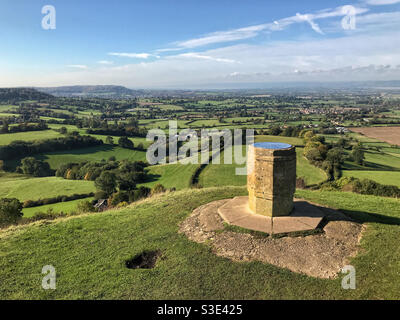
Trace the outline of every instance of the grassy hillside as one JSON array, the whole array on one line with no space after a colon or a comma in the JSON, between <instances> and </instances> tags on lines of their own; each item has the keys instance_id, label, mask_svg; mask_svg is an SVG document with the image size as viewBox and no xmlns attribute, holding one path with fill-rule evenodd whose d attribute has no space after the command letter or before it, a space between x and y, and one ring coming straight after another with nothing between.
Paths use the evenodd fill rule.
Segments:
<instances>
[{"instance_id":1,"label":"grassy hillside","mask_svg":"<svg viewBox=\"0 0 400 320\"><path fill-rule=\"evenodd\" d=\"M245 194L245 187L225 187L182 191L154 198L121 210L98 213L21 227L14 230L0 231L0 299L204 299L396 299L400 298L400 283L397 278L400 271L400 250L397 243L400 236L400 200L358 195L350 193L301 191L297 196L338 208L360 221L369 223L362 241L362 252L350 262L357 270L357 290L345 290L341 289L341 275L335 280L318 279L298 274L270 265L257 262L234 262L214 255L206 244L200 244L189 241L184 235L178 233L178 225L197 207L211 201ZM154 270L134 270L125 268L125 261L145 250L162 250L164 258L158 261ZM42 266L51 264L57 269L57 290L42 290Z\"/></svg>"},{"instance_id":2,"label":"grassy hillside","mask_svg":"<svg viewBox=\"0 0 400 320\"><path fill-rule=\"evenodd\" d=\"M35 200L54 197L60 195L84 194L96 191L95 190L94 183L90 181L68 180L55 177L31 178L20 175L10 174L2 174L0 177L0 198L16 198L22 201L27 200Z\"/></svg>"},{"instance_id":3,"label":"grassy hillside","mask_svg":"<svg viewBox=\"0 0 400 320\"><path fill-rule=\"evenodd\" d=\"M167 188L175 188L179 190L190 187L190 180L198 165L188 164L189 165L177 164L170 164L166 165L161 165L153 166L149 167L149 173L152 180L143 184L143 185L151 188L155 185L160 183Z\"/></svg>"}]
</instances>

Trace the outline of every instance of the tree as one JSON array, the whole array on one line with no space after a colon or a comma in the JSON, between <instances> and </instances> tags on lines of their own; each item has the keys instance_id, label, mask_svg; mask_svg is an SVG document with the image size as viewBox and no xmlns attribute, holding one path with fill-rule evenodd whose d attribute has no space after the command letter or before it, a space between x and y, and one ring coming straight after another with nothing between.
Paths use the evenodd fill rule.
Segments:
<instances>
[{"instance_id":1,"label":"tree","mask_svg":"<svg viewBox=\"0 0 400 320\"><path fill-rule=\"evenodd\" d=\"M119 190L130 191L134 190L136 187L136 180L137 176L135 172L131 172L127 173L123 173L118 176L117 181L118 186Z\"/></svg>"},{"instance_id":2,"label":"tree","mask_svg":"<svg viewBox=\"0 0 400 320\"><path fill-rule=\"evenodd\" d=\"M118 141L118 145L123 148L132 149L134 149L134 144L131 140L126 137L121 137Z\"/></svg>"},{"instance_id":3,"label":"tree","mask_svg":"<svg viewBox=\"0 0 400 320\"><path fill-rule=\"evenodd\" d=\"M140 150L145 150L143 143L140 143L137 145L137 149Z\"/></svg>"},{"instance_id":4,"label":"tree","mask_svg":"<svg viewBox=\"0 0 400 320\"><path fill-rule=\"evenodd\" d=\"M113 137L109 136L106 137L106 142L107 144L114 145L114 141Z\"/></svg>"},{"instance_id":5,"label":"tree","mask_svg":"<svg viewBox=\"0 0 400 320\"><path fill-rule=\"evenodd\" d=\"M354 146L351 155L353 159L353 161L360 165L363 165L364 163L365 155L364 157L364 152L362 148L358 146Z\"/></svg>"},{"instance_id":6,"label":"tree","mask_svg":"<svg viewBox=\"0 0 400 320\"><path fill-rule=\"evenodd\" d=\"M51 175L52 172L48 163L40 160L38 160L32 157L28 157L21 160L21 169L24 174L27 174L32 175L36 177L42 177L46 176Z\"/></svg>"},{"instance_id":7,"label":"tree","mask_svg":"<svg viewBox=\"0 0 400 320\"><path fill-rule=\"evenodd\" d=\"M22 211L23 206L21 202L17 199L13 198L2 198L4 199L0 199L0 225L5 225L15 223L21 218L23 214Z\"/></svg>"},{"instance_id":8,"label":"tree","mask_svg":"<svg viewBox=\"0 0 400 320\"><path fill-rule=\"evenodd\" d=\"M67 132L68 132L66 127L61 127L60 129L60 133L63 134L67 134Z\"/></svg>"},{"instance_id":9,"label":"tree","mask_svg":"<svg viewBox=\"0 0 400 320\"><path fill-rule=\"evenodd\" d=\"M8 133L9 131L9 126L7 121L5 120L3 120L3 124L1 129L1 133Z\"/></svg>"},{"instance_id":10,"label":"tree","mask_svg":"<svg viewBox=\"0 0 400 320\"><path fill-rule=\"evenodd\" d=\"M334 165L332 166L340 166L344 161L344 154L342 149L340 148L332 148L332 149L328 151L326 159Z\"/></svg>"},{"instance_id":11,"label":"tree","mask_svg":"<svg viewBox=\"0 0 400 320\"><path fill-rule=\"evenodd\" d=\"M105 194L110 195L116 191L117 182L116 181L116 177L114 173L106 171L105 171L101 173L101 175L95 180L95 184L96 188L104 192Z\"/></svg>"}]
</instances>

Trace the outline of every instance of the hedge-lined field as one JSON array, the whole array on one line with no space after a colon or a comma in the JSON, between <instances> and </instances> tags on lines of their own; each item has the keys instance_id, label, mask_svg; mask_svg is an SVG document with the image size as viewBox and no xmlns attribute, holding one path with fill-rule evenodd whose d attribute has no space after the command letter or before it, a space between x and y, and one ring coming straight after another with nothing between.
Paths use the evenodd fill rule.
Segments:
<instances>
[{"instance_id":1,"label":"hedge-lined field","mask_svg":"<svg viewBox=\"0 0 400 320\"><path fill-rule=\"evenodd\" d=\"M61 195L86 194L86 193L95 192L95 189L93 181L72 180L68 180L61 178L54 177L32 178L20 175L7 174L0 176L0 198L16 198L22 201L29 200L35 200L55 197Z\"/></svg>"}]
</instances>

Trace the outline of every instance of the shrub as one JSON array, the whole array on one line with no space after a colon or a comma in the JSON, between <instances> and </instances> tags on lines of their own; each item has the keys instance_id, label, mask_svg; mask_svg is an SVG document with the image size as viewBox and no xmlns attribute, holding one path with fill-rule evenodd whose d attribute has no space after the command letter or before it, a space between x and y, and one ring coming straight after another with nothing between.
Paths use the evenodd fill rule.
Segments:
<instances>
[{"instance_id":1,"label":"shrub","mask_svg":"<svg viewBox=\"0 0 400 320\"><path fill-rule=\"evenodd\" d=\"M121 208L127 206L129 203L125 201L118 203L117 208Z\"/></svg>"},{"instance_id":2,"label":"shrub","mask_svg":"<svg viewBox=\"0 0 400 320\"><path fill-rule=\"evenodd\" d=\"M151 189L143 186L142 186L135 190L129 194L129 202L134 202L147 197L151 194Z\"/></svg>"},{"instance_id":3,"label":"shrub","mask_svg":"<svg viewBox=\"0 0 400 320\"><path fill-rule=\"evenodd\" d=\"M372 180L366 179L361 180L357 178L351 177L344 177L334 181L323 184L321 188L323 190L337 190L354 192L360 194L380 196L393 197L400 198L400 190L397 186L383 185L376 182Z\"/></svg>"},{"instance_id":4,"label":"shrub","mask_svg":"<svg viewBox=\"0 0 400 320\"><path fill-rule=\"evenodd\" d=\"M122 202L126 202L129 201L129 193L125 191L120 191L113 194L111 200L111 204L115 206Z\"/></svg>"},{"instance_id":5,"label":"shrub","mask_svg":"<svg viewBox=\"0 0 400 320\"><path fill-rule=\"evenodd\" d=\"M304 189L306 188L306 184L304 178L300 177L296 179L296 189Z\"/></svg>"},{"instance_id":6,"label":"shrub","mask_svg":"<svg viewBox=\"0 0 400 320\"><path fill-rule=\"evenodd\" d=\"M91 201L81 201L83 202L79 202L77 206L77 211L80 213L94 212L95 210L94 206L93 206Z\"/></svg>"},{"instance_id":7,"label":"shrub","mask_svg":"<svg viewBox=\"0 0 400 320\"><path fill-rule=\"evenodd\" d=\"M118 145L123 148L132 149L134 149L134 144L129 138L125 137L121 137L118 141Z\"/></svg>"},{"instance_id":8,"label":"shrub","mask_svg":"<svg viewBox=\"0 0 400 320\"><path fill-rule=\"evenodd\" d=\"M162 184L158 184L156 185L152 188L151 193L152 195L165 192L166 190L166 189Z\"/></svg>"},{"instance_id":9,"label":"shrub","mask_svg":"<svg viewBox=\"0 0 400 320\"><path fill-rule=\"evenodd\" d=\"M22 210L23 206L21 202L17 199L13 198L2 198L4 199L0 199L0 225L4 225L13 224L19 221L23 215Z\"/></svg>"}]
</instances>

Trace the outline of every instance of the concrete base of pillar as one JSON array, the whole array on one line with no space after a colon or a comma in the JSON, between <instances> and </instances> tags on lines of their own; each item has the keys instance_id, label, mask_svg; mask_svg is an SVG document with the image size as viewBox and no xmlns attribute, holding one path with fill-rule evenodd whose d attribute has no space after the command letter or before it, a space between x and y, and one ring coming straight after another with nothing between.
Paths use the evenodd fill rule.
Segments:
<instances>
[{"instance_id":1,"label":"concrete base of pillar","mask_svg":"<svg viewBox=\"0 0 400 320\"><path fill-rule=\"evenodd\" d=\"M272 234L270 233L277 234L287 233L308 231L316 229L323 219L324 213L317 207L303 200L295 199L293 209L289 216L276 217L272 218L267 216L256 214L249 208L249 197L235 197L220 207L218 208L218 212L225 222L229 224L247 229Z\"/></svg>"}]
</instances>

